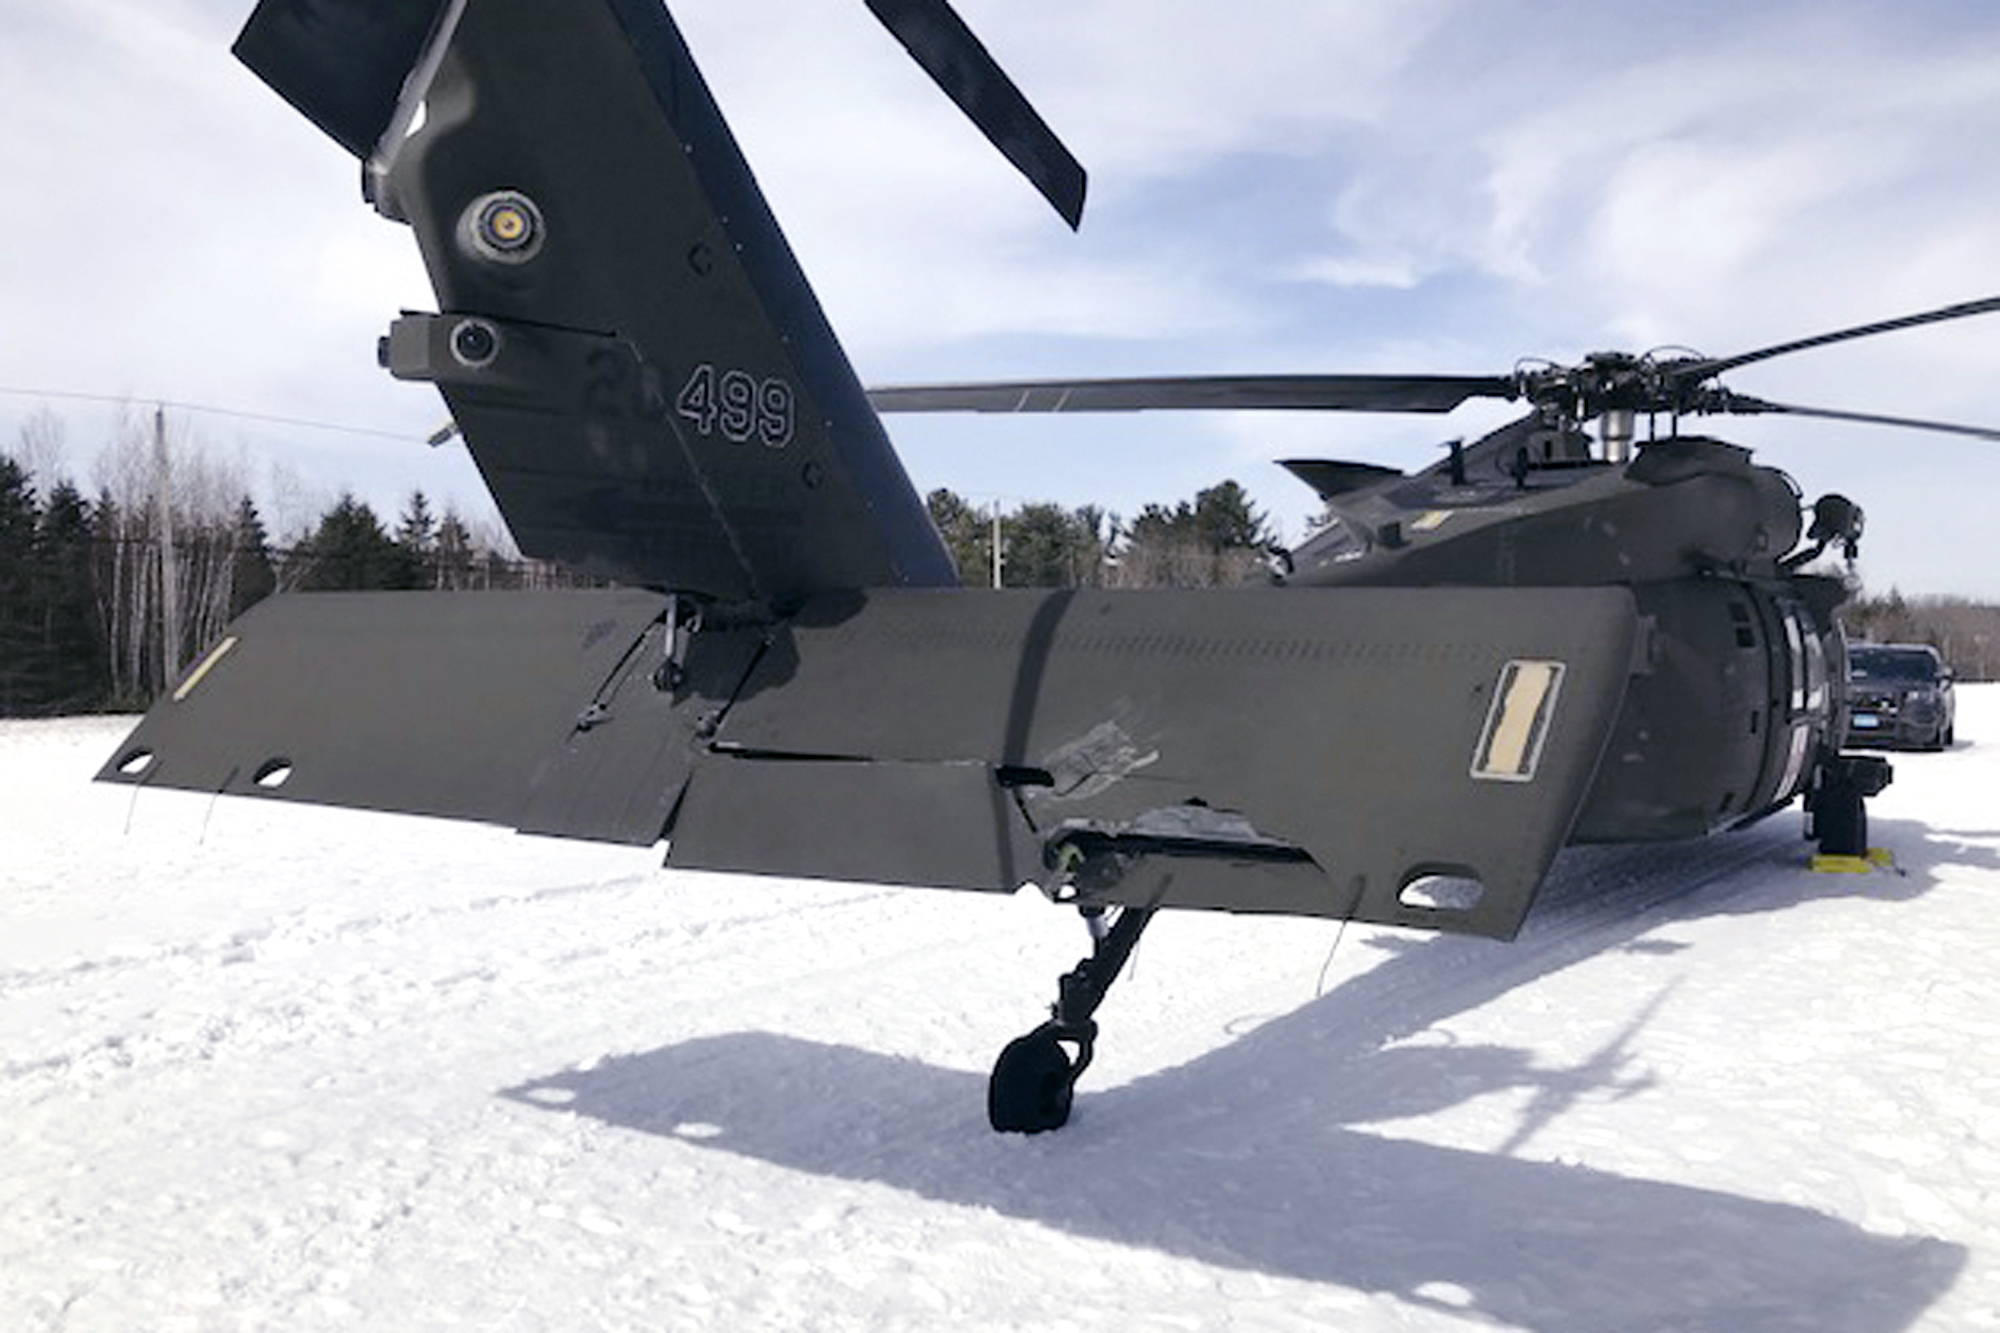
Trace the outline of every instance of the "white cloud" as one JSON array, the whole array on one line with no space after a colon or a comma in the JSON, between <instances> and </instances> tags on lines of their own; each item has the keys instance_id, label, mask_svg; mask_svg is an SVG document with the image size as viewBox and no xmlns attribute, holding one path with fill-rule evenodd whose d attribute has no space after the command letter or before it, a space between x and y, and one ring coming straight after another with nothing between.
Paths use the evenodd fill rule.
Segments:
<instances>
[{"instance_id":1,"label":"white cloud","mask_svg":"<svg viewBox=\"0 0 2000 1333\"><path fill-rule=\"evenodd\" d=\"M855 3L836 0L683 0L675 11L799 253L860 365L894 375L1218 369L1505 370L1519 356L1676 342L1719 353L1974 296L2000 287L2000 181L1987 160L2000 132L2000 14L1939 3L1610 6L1557 0L1283 0L1226 10L1185 0L962 0L961 11L1093 173L1085 233L1072 238ZM440 412L430 390L395 384L373 366L372 341L398 309L432 299L409 237L359 202L354 163L231 61L226 50L249 2L84 0L22 10L0 21L0 166L18 198L0 261L0 383L193 399L425 434ZM1049 429L1022 421L999 433L1009 474L967 459L964 485L1077 502L1118 494L1171 500L1263 439L1355 456L1428 450L1437 420L1205 424L1153 419ZM1731 383L1766 397L1987 421L2000 319L1748 367ZM1952 545L1928 515L1893 498L1871 508L1871 542ZM2000 451L1950 443L1955 489L2000 489ZM315 465L405 476L397 445L312 451ZM2000 597L2000 562L1959 545L1956 582ZM1838 484L1862 499L1887 450L1858 449ZM33 405L0 398L2 431ZM1106 448L1077 447L1085 430L1103 431ZM1734 432L1758 444L1768 422Z\"/></svg>"}]
</instances>

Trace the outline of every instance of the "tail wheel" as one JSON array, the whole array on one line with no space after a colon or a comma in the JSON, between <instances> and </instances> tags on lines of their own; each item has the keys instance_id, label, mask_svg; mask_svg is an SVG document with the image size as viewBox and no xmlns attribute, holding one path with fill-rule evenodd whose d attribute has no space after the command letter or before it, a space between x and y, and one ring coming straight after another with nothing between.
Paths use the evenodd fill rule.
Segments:
<instances>
[{"instance_id":1,"label":"tail wheel","mask_svg":"<svg viewBox=\"0 0 2000 1333\"><path fill-rule=\"evenodd\" d=\"M992 1071L988 1096L989 1122L997 1132L1036 1133L1061 1127L1069 1117L1077 1071L1053 1029L1046 1027L1013 1040L1003 1050Z\"/></svg>"}]
</instances>

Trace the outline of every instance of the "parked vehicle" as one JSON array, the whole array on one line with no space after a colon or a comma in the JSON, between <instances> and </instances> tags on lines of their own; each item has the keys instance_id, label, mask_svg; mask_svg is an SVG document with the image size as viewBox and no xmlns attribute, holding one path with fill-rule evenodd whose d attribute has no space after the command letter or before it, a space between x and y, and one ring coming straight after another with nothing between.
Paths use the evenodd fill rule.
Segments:
<instances>
[{"instance_id":1,"label":"parked vehicle","mask_svg":"<svg viewBox=\"0 0 2000 1333\"><path fill-rule=\"evenodd\" d=\"M1938 750L1954 744L1955 704L1952 673L1934 648L1919 644L1853 644L1848 647L1849 721L1846 746L1874 746Z\"/></svg>"}]
</instances>

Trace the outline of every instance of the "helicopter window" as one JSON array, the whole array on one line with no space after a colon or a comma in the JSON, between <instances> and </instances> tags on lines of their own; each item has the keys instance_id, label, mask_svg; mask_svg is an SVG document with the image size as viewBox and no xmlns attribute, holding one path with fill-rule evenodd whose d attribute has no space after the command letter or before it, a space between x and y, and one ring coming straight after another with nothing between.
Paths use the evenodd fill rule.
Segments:
<instances>
[{"instance_id":1,"label":"helicopter window","mask_svg":"<svg viewBox=\"0 0 2000 1333\"><path fill-rule=\"evenodd\" d=\"M1820 637L1808 627L1805 631L1808 708L1815 712L1825 709L1827 702L1828 671L1824 648Z\"/></svg>"},{"instance_id":2,"label":"helicopter window","mask_svg":"<svg viewBox=\"0 0 2000 1333\"><path fill-rule=\"evenodd\" d=\"M1806 710L1807 694L1805 652L1799 625L1795 615L1787 610L1783 617L1790 666L1791 712L1796 715Z\"/></svg>"},{"instance_id":3,"label":"helicopter window","mask_svg":"<svg viewBox=\"0 0 2000 1333\"><path fill-rule=\"evenodd\" d=\"M1804 773L1805 760L1810 747L1811 731L1809 727L1801 725L1793 729L1785 769L1778 788L1773 794L1774 800L1783 800L1797 791Z\"/></svg>"},{"instance_id":4,"label":"helicopter window","mask_svg":"<svg viewBox=\"0 0 2000 1333\"><path fill-rule=\"evenodd\" d=\"M1317 565L1354 560L1365 554L1366 545L1347 524L1337 517L1329 516L1325 523L1304 546L1294 553L1294 560L1304 557Z\"/></svg>"},{"instance_id":5,"label":"helicopter window","mask_svg":"<svg viewBox=\"0 0 2000 1333\"><path fill-rule=\"evenodd\" d=\"M1823 646L1818 635L1797 606L1784 606L1781 611L1789 654L1792 715L1823 711L1827 702L1827 667Z\"/></svg>"}]
</instances>

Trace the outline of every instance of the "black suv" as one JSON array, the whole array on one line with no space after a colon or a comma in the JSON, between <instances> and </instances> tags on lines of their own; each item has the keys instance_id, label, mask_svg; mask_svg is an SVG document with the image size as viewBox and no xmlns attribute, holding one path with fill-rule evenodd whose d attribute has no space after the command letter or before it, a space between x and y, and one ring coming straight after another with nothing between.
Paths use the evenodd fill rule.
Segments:
<instances>
[{"instance_id":1,"label":"black suv","mask_svg":"<svg viewBox=\"0 0 2000 1333\"><path fill-rule=\"evenodd\" d=\"M1952 674L1935 649L1926 645L1880 644L1850 644L1848 649L1849 709L1848 745L1943 749L1954 743L1955 703Z\"/></svg>"}]
</instances>

